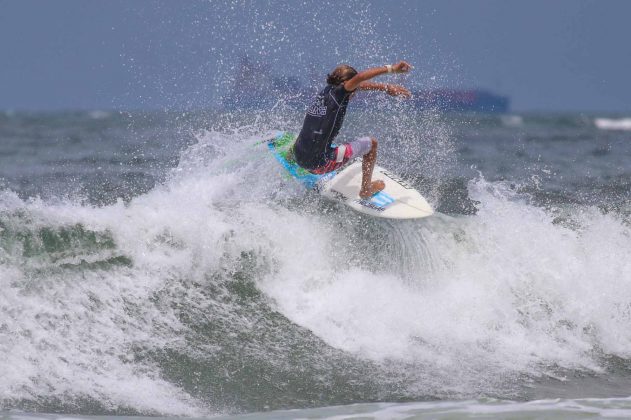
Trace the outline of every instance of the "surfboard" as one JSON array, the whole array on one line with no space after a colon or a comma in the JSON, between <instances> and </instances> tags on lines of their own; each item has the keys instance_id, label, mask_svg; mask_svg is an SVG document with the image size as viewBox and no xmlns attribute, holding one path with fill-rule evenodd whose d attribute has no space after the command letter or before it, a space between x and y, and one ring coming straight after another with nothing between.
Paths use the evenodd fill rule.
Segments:
<instances>
[{"instance_id":1,"label":"surfboard","mask_svg":"<svg viewBox=\"0 0 631 420\"><path fill-rule=\"evenodd\" d=\"M422 195L404 180L383 168L375 165L373 179L384 180L385 188L368 199L360 199L359 194L362 176L361 159L357 159L341 169L322 175L313 174L297 165L292 154L291 147L295 140L295 134L280 131L267 141L268 149L285 170L287 175L302 184L307 189L314 190L328 199L342 203L361 213L376 217L395 219L415 219L429 216L434 213L433 209Z\"/></svg>"}]
</instances>

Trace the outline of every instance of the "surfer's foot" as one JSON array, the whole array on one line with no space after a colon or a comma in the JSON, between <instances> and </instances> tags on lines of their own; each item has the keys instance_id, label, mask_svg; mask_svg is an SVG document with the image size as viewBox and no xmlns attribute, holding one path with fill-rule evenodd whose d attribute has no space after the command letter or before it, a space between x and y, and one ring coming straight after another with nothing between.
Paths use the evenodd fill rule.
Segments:
<instances>
[{"instance_id":1,"label":"surfer's foot","mask_svg":"<svg viewBox=\"0 0 631 420\"><path fill-rule=\"evenodd\" d=\"M384 181L380 180L375 180L377 181L372 181L370 184L370 189L362 189L359 194L360 198L365 199L372 197L372 196L385 188L385 184Z\"/></svg>"}]
</instances>

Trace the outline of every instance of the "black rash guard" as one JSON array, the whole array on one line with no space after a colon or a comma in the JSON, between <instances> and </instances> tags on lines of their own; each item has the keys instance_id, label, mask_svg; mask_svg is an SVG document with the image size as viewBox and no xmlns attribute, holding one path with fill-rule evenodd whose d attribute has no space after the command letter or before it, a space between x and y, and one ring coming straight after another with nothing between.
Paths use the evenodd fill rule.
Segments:
<instances>
[{"instance_id":1,"label":"black rash guard","mask_svg":"<svg viewBox=\"0 0 631 420\"><path fill-rule=\"evenodd\" d=\"M314 101L309 107L300 133L295 143L294 150L296 161L300 166L306 169L315 169L325 165L332 157L332 149L331 145L342 125L350 97L353 92L347 91L342 84L339 85L327 85L316 97Z\"/></svg>"}]
</instances>

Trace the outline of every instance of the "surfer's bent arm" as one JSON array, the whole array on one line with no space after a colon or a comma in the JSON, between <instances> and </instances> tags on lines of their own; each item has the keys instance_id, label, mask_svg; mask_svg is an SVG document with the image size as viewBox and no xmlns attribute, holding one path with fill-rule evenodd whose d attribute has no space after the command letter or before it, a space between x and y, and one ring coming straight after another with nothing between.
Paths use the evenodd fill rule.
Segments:
<instances>
[{"instance_id":1,"label":"surfer's bent arm","mask_svg":"<svg viewBox=\"0 0 631 420\"><path fill-rule=\"evenodd\" d=\"M402 86L394 84L390 84L371 82L365 81L359 84L358 90L382 91L392 96L398 96L411 97L411 94L409 90Z\"/></svg>"},{"instance_id":2,"label":"surfer's bent arm","mask_svg":"<svg viewBox=\"0 0 631 420\"><path fill-rule=\"evenodd\" d=\"M412 68L409 64L403 61L401 61L395 64L377 67L368 69L360 72L350 79L344 82L344 88L348 91L353 91L359 87L361 83L371 79L377 76L391 72L398 73L403 73L407 72Z\"/></svg>"}]
</instances>

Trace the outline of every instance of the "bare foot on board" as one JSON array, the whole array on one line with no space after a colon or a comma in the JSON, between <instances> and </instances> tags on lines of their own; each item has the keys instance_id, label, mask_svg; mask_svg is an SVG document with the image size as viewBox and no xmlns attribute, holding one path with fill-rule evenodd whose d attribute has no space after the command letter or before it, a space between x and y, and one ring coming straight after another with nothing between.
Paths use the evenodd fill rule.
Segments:
<instances>
[{"instance_id":1,"label":"bare foot on board","mask_svg":"<svg viewBox=\"0 0 631 420\"><path fill-rule=\"evenodd\" d=\"M385 188L385 184L384 181L380 180L376 180L371 182L369 191L363 190L361 190L359 196L363 199L368 199L378 192L383 190Z\"/></svg>"}]
</instances>

